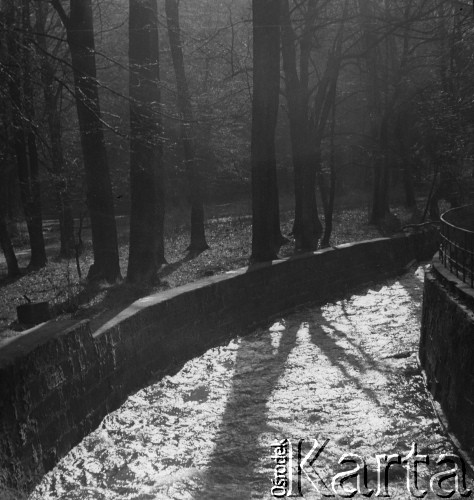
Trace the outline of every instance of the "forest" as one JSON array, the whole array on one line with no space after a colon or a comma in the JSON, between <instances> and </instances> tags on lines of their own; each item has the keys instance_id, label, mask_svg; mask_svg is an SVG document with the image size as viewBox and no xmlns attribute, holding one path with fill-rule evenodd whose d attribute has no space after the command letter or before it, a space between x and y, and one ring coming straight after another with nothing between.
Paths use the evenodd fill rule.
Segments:
<instances>
[{"instance_id":1,"label":"forest","mask_svg":"<svg viewBox=\"0 0 474 500\"><path fill-rule=\"evenodd\" d=\"M292 200L291 243L297 253L330 246L335 205L340 198L351 199L365 209L367 221L389 235L402 227L391 206L400 202L410 211L413 224L439 220L441 199L454 207L471 202L474 189L473 137L474 123L474 5L468 1L442 0L117 0L0 0L0 241L10 279L25 272L18 263L15 242L20 227L26 227L30 257L28 270L39 270L47 264L44 221L59 220L58 257L76 261L80 277L79 256L86 245L83 228L89 225L93 261L86 273L88 282L152 283L165 262L164 226L169 215L179 207L188 217L187 253L190 259L208 249L206 207L247 199L252 201L252 243L246 250L251 264L277 259L281 245L289 245L288 235L281 231L280 206L282 197ZM118 220L124 220L129 232L126 276L119 266Z\"/></svg>"}]
</instances>

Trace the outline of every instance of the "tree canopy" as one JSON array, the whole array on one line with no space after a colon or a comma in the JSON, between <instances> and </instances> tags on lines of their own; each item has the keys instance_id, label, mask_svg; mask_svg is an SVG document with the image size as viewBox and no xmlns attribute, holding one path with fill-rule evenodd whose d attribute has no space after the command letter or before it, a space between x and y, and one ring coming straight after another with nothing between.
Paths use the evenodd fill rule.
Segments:
<instances>
[{"instance_id":1,"label":"tree canopy","mask_svg":"<svg viewBox=\"0 0 474 500\"><path fill-rule=\"evenodd\" d=\"M439 216L438 201L443 198L453 205L472 200L473 156L473 10L470 2L445 0L164 0L139 2L122 0L1 0L0 5L0 197L0 241L11 275L19 272L11 242L12 224L23 219L28 228L33 269L46 264L42 218L58 218L61 229L61 256L69 258L82 250L75 225L86 216L91 220L94 261L88 278L113 282L120 278L115 215L130 215L130 276L150 281L165 261L162 237L166 208L186 207L190 215L190 256L206 251L205 205L251 198L253 203L254 244L248 255L255 261L272 260L286 241L279 228L279 196L293 197L295 251L311 251L329 244L335 202L342 196L368 206L367 220L388 232L398 226L390 201L403 199L416 221ZM152 255L153 266L138 271L148 257Z\"/></svg>"}]
</instances>

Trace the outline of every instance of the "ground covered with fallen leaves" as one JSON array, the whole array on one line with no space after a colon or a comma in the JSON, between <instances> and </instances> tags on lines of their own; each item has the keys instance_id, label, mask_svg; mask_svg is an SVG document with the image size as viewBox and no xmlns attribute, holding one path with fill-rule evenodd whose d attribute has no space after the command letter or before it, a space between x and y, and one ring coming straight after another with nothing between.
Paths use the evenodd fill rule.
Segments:
<instances>
[{"instance_id":1,"label":"ground covered with fallen leaves","mask_svg":"<svg viewBox=\"0 0 474 500\"><path fill-rule=\"evenodd\" d=\"M16 307L29 299L34 302L48 301L54 317L64 319L78 319L91 318L100 323L106 320L138 298L162 290L182 285L205 277L246 266L249 260L251 245L251 216L248 204L227 204L209 207L206 228L207 241L210 248L195 258L188 259L186 249L189 244L189 227L183 214L170 216L166 222L165 253L168 264L162 267L159 274L160 283L152 287L138 287L129 285L124 281L112 286L105 283L91 286L86 283L84 277L93 261L91 243L87 239L90 231L84 230L85 250L79 259L83 279L79 279L75 259L58 260L59 238L57 225L52 224L46 235L49 262L46 267L38 271L26 273L29 255L28 246L18 248L19 265L26 271L19 279L9 281L6 277L6 266L4 260L0 260L0 340L16 335L23 326L16 324ZM367 224L367 209L351 208L338 210L335 214L331 245L335 245L379 237L382 233L375 227ZM294 253L294 242L290 235L293 221L293 210L283 209L281 215L281 232L290 242L282 247L279 256L288 257ZM118 222L120 261L122 276L126 276L128 253L128 230L126 219ZM395 213L402 220L407 220L410 214L399 208Z\"/></svg>"}]
</instances>

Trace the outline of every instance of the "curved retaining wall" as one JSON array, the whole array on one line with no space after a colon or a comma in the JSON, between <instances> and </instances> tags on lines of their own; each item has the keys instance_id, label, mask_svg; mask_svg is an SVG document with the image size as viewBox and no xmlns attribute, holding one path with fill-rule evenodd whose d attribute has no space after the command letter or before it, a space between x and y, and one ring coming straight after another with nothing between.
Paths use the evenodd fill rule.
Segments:
<instances>
[{"instance_id":1,"label":"curved retaining wall","mask_svg":"<svg viewBox=\"0 0 474 500\"><path fill-rule=\"evenodd\" d=\"M431 259L436 247L437 234L433 231L350 244L227 273L138 300L96 332L91 332L88 321L73 325L53 322L32 330L0 349L0 483L27 491L63 456L84 437L99 425L104 416L120 406L129 394L146 385L151 379L176 369L183 362L237 333L247 330L275 315L307 302L324 302L344 295L350 288L399 273L415 260Z\"/></svg>"},{"instance_id":2,"label":"curved retaining wall","mask_svg":"<svg viewBox=\"0 0 474 500\"><path fill-rule=\"evenodd\" d=\"M474 291L447 270L436 255L433 261L431 271L425 274L424 294L419 358L426 377L427 385L436 403L437 409L458 446L471 460L474 455Z\"/></svg>"}]
</instances>

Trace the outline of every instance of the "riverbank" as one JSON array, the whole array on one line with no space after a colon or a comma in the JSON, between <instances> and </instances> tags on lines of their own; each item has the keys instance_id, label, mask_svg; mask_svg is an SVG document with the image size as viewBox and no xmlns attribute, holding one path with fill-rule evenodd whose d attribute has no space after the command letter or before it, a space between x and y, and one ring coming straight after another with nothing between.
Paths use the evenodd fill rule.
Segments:
<instances>
[{"instance_id":1,"label":"riverbank","mask_svg":"<svg viewBox=\"0 0 474 500\"><path fill-rule=\"evenodd\" d=\"M207 240L210 248L194 259L187 259L186 249L189 243L189 228L182 213L176 214L167 221L165 237L165 254L168 264L162 267L159 274L159 283L154 286L144 287L131 286L124 282L113 285L102 284L91 286L78 276L75 259L60 260L56 258L59 249L57 245L49 246L49 261L46 267L40 270L23 274L18 280L6 280L6 269L0 265L0 342L18 334L24 327L16 323L16 307L26 302L26 297L35 302L46 301L50 303L54 318L63 319L92 319L98 327L117 313L140 297L185 284L247 265L251 247L251 217L248 204L227 204L209 208L206 226ZM380 237L381 233L376 227L368 225L366 210L358 208L344 208L335 213L331 245L336 245ZM282 211L281 218L282 234L289 238L289 243L281 248L280 257L287 257L293 255L294 243L290 235L293 221L293 210L287 209ZM121 275L125 276L128 256L128 229L126 223L119 223L119 230ZM80 256L80 267L84 277L92 262L91 241L86 241L84 253ZM23 246L20 250L20 264L24 269L28 262L29 252ZM407 221L410 216L409 212L400 208L394 211L402 221ZM59 240L55 227L51 224L48 236L50 241Z\"/></svg>"}]
</instances>

